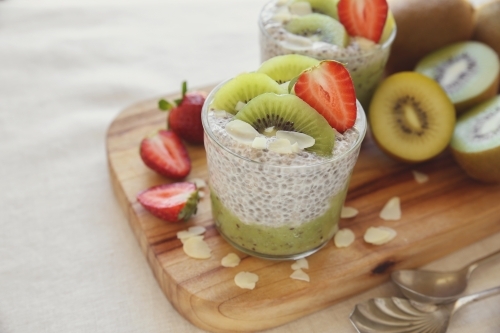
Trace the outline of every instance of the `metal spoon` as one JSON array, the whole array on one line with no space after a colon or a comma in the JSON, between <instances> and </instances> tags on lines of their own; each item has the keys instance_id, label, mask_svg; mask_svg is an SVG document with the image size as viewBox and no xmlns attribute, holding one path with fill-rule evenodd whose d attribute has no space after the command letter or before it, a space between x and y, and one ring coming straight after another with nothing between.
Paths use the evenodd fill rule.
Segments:
<instances>
[{"instance_id":1,"label":"metal spoon","mask_svg":"<svg viewBox=\"0 0 500 333\"><path fill-rule=\"evenodd\" d=\"M389 298L374 298L362 303L357 304L350 316L350 320L359 333L442 333L446 332L451 318L455 312L465 305L500 293L500 286L459 298L453 303L444 305L422 304L413 301L395 297Z\"/></svg>"},{"instance_id":2,"label":"metal spoon","mask_svg":"<svg viewBox=\"0 0 500 333\"><path fill-rule=\"evenodd\" d=\"M497 257L500 256L500 250L489 255L479 259L456 271L443 272L423 270L402 270L394 271L391 275L393 282L398 285L402 293L408 298L421 303L426 303L439 304L451 302L457 299L465 290L472 272L480 265Z\"/></svg>"}]
</instances>

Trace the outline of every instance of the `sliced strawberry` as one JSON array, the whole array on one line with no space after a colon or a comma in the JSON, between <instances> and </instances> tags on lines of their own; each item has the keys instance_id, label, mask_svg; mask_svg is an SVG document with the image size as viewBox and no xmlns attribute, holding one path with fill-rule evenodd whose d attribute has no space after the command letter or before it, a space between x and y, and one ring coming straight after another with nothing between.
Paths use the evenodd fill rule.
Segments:
<instances>
[{"instance_id":1,"label":"sliced strawberry","mask_svg":"<svg viewBox=\"0 0 500 333\"><path fill-rule=\"evenodd\" d=\"M338 14L339 20L344 26L350 36L360 36L371 40L376 43L380 41L388 13L388 5L386 0L340 0L338 4Z\"/></svg>"},{"instance_id":2,"label":"sliced strawberry","mask_svg":"<svg viewBox=\"0 0 500 333\"><path fill-rule=\"evenodd\" d=\"M345 67L339 62L330 61L323 61L318 65L311 68L303 72L298 78L294 86L295 94L320 113L328 122L331 126L341 133L350 128L354 125L356 118L356 97L353 83L349 73Z\"/></svg>"},{"instance_id":3,"label":"sliced strawberry","mask_svg":"<svg viewBox=\"0 0 500 333\"><path fill-rule=\"evenodd\" d=\"M187 220L196 212L199 199L198 192L195 184L188 182L180 182L178 183L166 184L153 187L146 190L138 194L137 198L143 207L156 217L173 223Z\"/></svg>"},{"instance_id":4,"label":"sliced strawberry","mask_svg":"<svg viewBox=\"0 0 500 333\"><path fill-rule=\"evenodd\" d=\"M173 179L181 179L187 176L191 169L191 162L187 150L179 137L174 132L165 130L160 130L155 134L142 140L140 147L140 155L146 166L163 175Z\"/></svg>"}]
</instances>

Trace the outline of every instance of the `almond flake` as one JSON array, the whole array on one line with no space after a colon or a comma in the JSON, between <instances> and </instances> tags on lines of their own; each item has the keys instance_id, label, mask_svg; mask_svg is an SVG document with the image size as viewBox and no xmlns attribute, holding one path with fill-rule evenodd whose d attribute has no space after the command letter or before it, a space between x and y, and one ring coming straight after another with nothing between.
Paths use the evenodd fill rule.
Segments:
<instances>
[{"instance_id":1,"label":"almond flake","mask_svg":"<svg viewBox=\"0 0 500 333\"><path fill-rule=\"evenodd\" d=\"M241 101L238 101L236 105L235 106L235 111L239 111L247 104Z\"/></svg>"},{"instance_id":2,"label":"almond flake","mask_svg":"<svg viewBox=\"0 0 500 333\"><path fill-rule=\"evenodd\" d=\"M291 145L291 149L293 153L298 153L303 150L301 149L300 148L297 142L295 142L295 143Z\"/></svg>"},{"instance_id":3,"label":"almond flake","mask_svg":"<svg viewBox=\"0 0 500 333\"><path fill-rule=\"evenodd\" d=\"M308 269L309 267L308 262L306 258L303 258L296 260L294 264L291 265L291 268L294 270L303 269L301 268Z\"/></svg>"},{"instance_id":4,"label":"almond flake","mask_svg":"<svg viewBox=\"0 0 500 333\"><path fill-rule=\"evenodd\" d=\"M352 207L349 207L343 206L341 210L341 218L350 218L354 217L358 214L358 210Z\"/></svg>"},{"instance_id":5,"label":"almond flake","mask_svg":"<svg viewBox=\"0 0 500 333\"><path fill-rule=\"evenodd\" d=\"M300 16L307 15L312 13L312 9L310 3L308 2L296 2L289 5L289 10L291 14Z\"/></svg>"},{"instance_id":6,"label":"almond flake","mask_svg":"<svg viewBox=\"0 0 500 333\"><path fill-rule=\"evenodd\" d=\"M283 23L283 22L288 21L292 19L292 15L288 12L279 12L275 14L272 19L275 21Z\"/></svg>"},{"instance_id":7,"label":"almond flake","mask_svg":"<svg viewBox=\"0 0 500 333\"><path fill-rule=\"evenodd\" d=\"M297 132L289 131L284 131L280 130L276 132L276 137L279 139L287 139L290 143L291 144L298 143L298 146L302 149L308 148L313 146L315 143L315 139L312 137L306 134Z\"/></svg>"},{"instance_id":8,"label":"almond flake","mask_svg":"<svg viewBox=\"0 0 500 333\"><path fill-rule=\"evenodd\" d=\"M212 111L214 112L214 116L217 118L225 118L229 116L230 114L224 110L214 110L216 111Z\"/></svg>"},{"instance_id":9,"label":"almond flake","mask_svg":"<svg viewBox=\"0 0 500 333\"><path fill-rule=\"evenodd\" d=\"M228 134L234 139L239 142L244 144L251 145L255 137L260 135L253 126L243 121L237 119L233 120L226 124L225 128Z\"/></svg>"},{"instance_id":10,"label":"almond flake","mask_svg":"<svg viewBox=\"0 0 500 333\"><path fill-rule=\"evenodd\" d=\"M264 129L264 132L267 133L272 133L274 130L274 126L270 126L272 127L268 127Z\"/></svg>"},{"instance_id":11,"label":"almond flake","mask_svg":"<svg viewBox=\"0 0 500 333\"><path fill-rule=\"evenodd\" d=\"M398 220L401 218L401 214L400 201L399 197L393 197L386 203L379 215L382 219L387 221L390 220Z\"/></svg>"},{"instance_id":12,"label":"almond flake","mask_svg":"<svg viewBox=\"0 0 500 333\"><path fill-rule=\"evenodd\" d=\"M206 259L211 257L211 250L208 245L203 239L203 236L196 236L185 239L183 242L183 249L186 254L190 257L197 259Z\"/></svg>"},{"instance_id":13,"label":"almond flake","mask_svg":"<svg viewBox=\"0 0 500 333\"><path fill-rule=\"evenodd\" d=\"M371 227L366 230L364 237L365 242L376 245L381 245L387 243L393 239L394 239L397 233L394 229L387 227L381 226L379 227Z\"/></svg>"},{"instance_id":14,"label":"almond flake","mask_svg":"<svg viewBox=\"0 0 500 333\"><path fill-rule=\"evenodd\" d=\"M347 228L343 228L343 229L338 230L334 237L334 243L337 248L347 247L351 245L354 242L355 238L353 231Z\"/></svg>"},{"instance_id":15,"label":"almond flake","mask_svg":"<svg viewBox=\"0 0 500 333\"><path fill-rule=\"evenodd\" d=\"M298 270L294 270L294 272L289 276L293 279L305 281L310 282L310 280L309 275L300 269L296 269Z\"/></svg>"},{"instance_id":16,"label":"almond flake","mask_svg":"<svg viewBox=\"0 0 500 333\"><path fill-rule=\"evenodd\" d=\"M290 141L286 139L278 139L274 141L269 143L268 148L271 152L272 151L283 154L291 154L292 152Z\"/></svg>"},{"instance_id":17,"label":"almond flake","mask_svg":"<svg viewBox=\"0 0 500 333\"><path fill-rule=\"evenodd\" d=\"M221 263L222 266L225 267L234 267L238 266L241 260L235 253L229 253L229 254L222 258Z\"/></svg>"},{"instance_id":18,"label":"almond flake","mask_svg":"<svg viewBox=\"0 0 500 333\"><path fill-rule=\"evenodd\" d=\"M265 149L267 141L265 137L261 137L259 136L254 139L252 143L252 148L259 149Z\"/></svg>"},{"instance_id":19,"label":"almond flake","mask_svg":"<svg viewBox=\"0 0 500 333\"><path fill-rule=\"evenodd\" d=\"M206 230L206 228L202 226L193 226L188 229L189 230L179 231L177 234L177 238L182 239L186 239L195 236L202 235Z\"/></svg>"},{"instance_id":20,"label":"almond flake","mask_svg":"<svg viewBox=\"0 0 500 333\"><path fill-rule=\"evenodd\" d=\"M412 170L413 175L416 182L420 184L427 182L429 179L428 175L425 174L418 171Z\"/></svg>"},{"instance_id":21,"label":"almond flake","mask_svg":"<svg viewBox=\"0 0 500 333\"><path fill-rule=\"evenodd\" d=\"M195 178L190 180L189 181L195 184L198 189L206 187L207 184L206 183L203 179L199 178Z\"/></svg>"},{"instance_id":22,"label":"almond flake","mask_svg":"<svg viewBox=\"0 0 500 333\"><path fill-rule=\"evenodd\" d=\"M252 273L248 272L240 272L235 276L234 280L236 285L241 288L246 289L254 289L257 282L259 278L257 274Z\"/></svg>"}]
</instances>

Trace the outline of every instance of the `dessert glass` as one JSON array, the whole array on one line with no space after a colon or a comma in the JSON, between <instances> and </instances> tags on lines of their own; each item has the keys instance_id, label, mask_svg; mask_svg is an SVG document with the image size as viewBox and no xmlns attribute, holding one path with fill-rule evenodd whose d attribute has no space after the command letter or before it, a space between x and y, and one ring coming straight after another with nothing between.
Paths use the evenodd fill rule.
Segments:
<instances>
[{"instance_id":1,"label":"dessert glass","mask_svg":"<svg viewBox=\"0 0 500 333\"><path fill-rule=\"evenodd\" d=\"M384 73L385 66L389 56L391 47L396 35L396 25L392 30L388 38L381 44L376 44L366 40L351 37L351 43L345 48L322 42L308 42L307 38L294 35L286 31L280 23L271 21L273 9L279 4L280 0L272 0L265 5L261 11L258 22L260 32L259 37L261 57L261 62L278 55L293 54L300 54L320 60L336 60L344 64L349 71L354 83L357 98L367 111L372 96L377 85Z\"/></svg>"},{"instance_id":2,"label":"dessert glass","mask_svg":"<svg viewBox=\"0 0 500 333\"><path fill-rule=\"evenodd\" d=\"M337 135L333 157L326 158L303 152L292 156L281 156L277 153L254 149L237 142L224 132L224 126L216 123L226 120L215 117L210 105L217 90L221 87L223 82L211 92L207 98L202 111L202 121L205 133L204 141L207 157L212 208L212 214L217 230L236 249L253 256L269 259L296 259L305 257L317 251L331 240L338 228L340 212L344 202L353 168L357 160L361 143L366 132L366 118L361 104L357 102L357 120L350 132L350 136ZM298 165L294 165L293 159L308 156Z\"/></svg>"}]
</instances>

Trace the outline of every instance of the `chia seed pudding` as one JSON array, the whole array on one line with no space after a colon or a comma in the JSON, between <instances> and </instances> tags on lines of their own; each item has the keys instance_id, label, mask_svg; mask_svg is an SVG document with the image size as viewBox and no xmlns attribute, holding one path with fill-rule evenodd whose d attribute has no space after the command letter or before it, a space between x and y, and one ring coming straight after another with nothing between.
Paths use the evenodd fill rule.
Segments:
<instances>
[{"instance_id":1,"label":"chia seed pudding","mask_svg":"<svg viewBox=\"0 0 500 333\"><path fill-rule=\"evenodd\" d=\"M263 7L259 17L261 62L273 57L286 54L299 54L322 60L336 60L345 64L351 75L355 87L357 98L366 110L377 85L383 75L386 63L390 53L391 46L396 34L395 25L387 38L382 37L382 42L378 44L364 38L350 36L348 45L344 47L293 34L287 31L283 26L287 22L286 17L292 17L288 9L288 0L272 0Z\"/></svg>"},{"instance_id":2,"label":"chia seed pudding","mask_svg":"<svg viewBox=\"0 0 500 333\"><path fill-rule=\"evenodd\" d=\"M233 115L215 110L209 106L216 92L223 84L219 84L207 97L202 113L202 120L205 132L205 146L207 158L212 206L212 214L218 231L228 242L241 251L254 256L270 259L297 259L314 253L331 240L337 230L341 211L346 195L351 174L359 153L360 146L366 131L366 119L362 106L357 102L357 119L354 127L341 134L337 134L332 158L326 158L304 150L298 153L282 154L265 149L256 149L235 140L225 131L225 125L232 120ZM276 138L265 139L269 142Z\"/></svg>"}]
</instances>

